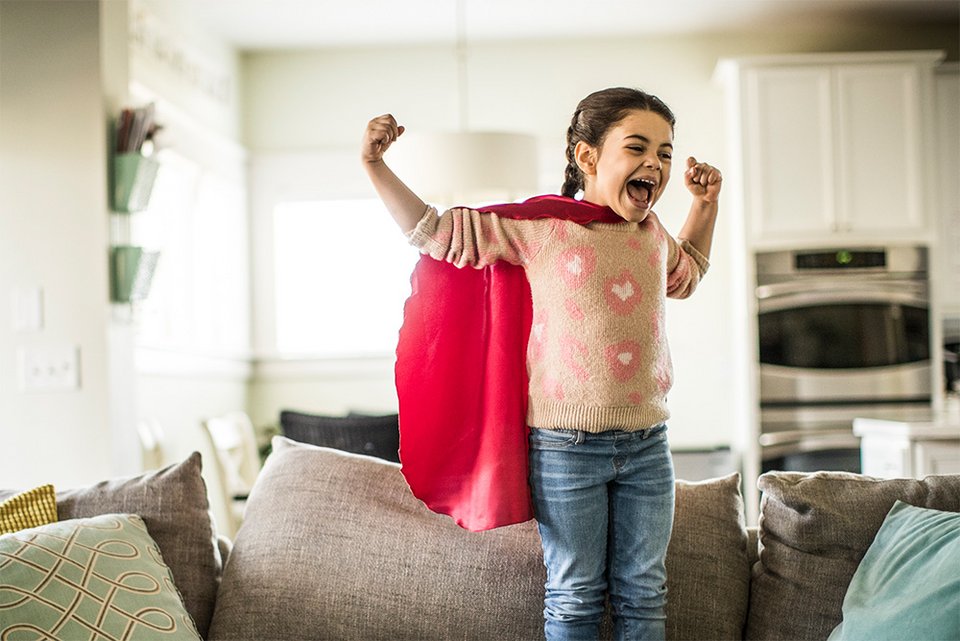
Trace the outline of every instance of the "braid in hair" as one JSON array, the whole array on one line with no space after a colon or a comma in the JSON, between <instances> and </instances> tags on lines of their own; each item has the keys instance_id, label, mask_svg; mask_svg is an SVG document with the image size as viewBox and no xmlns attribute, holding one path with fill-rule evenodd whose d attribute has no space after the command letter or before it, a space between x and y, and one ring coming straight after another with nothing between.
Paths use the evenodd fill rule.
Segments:
<instances>
[{"instance_id":1,"label":"braid in hair","mask_svg":"<svg viewBox=\"0 0 960 641\"><path fill-rule=\"evenodd\" d=\"M661 116L670 124L672 129L675 125L675 116L666 104L655 96L636 89L618 87L601 90L586 96L578 105L567 131L566 157L567 161L561 195L572 198L585 187L584 176L576 162L575 147L581 141L597 149L601 147L608 132L632 110L651 111Z\"/></svg>"},{"instance_id":2,"label":"braid in hair","mask_svg":"<svg viewBox=\"0 0 960 641\"><path fill-rule=\"evenodd\" d=\"M564 174L564 180L561 190L561 195L572 198L584 187L582 173L576 162L575 155L575 147L581 136L577 133L577 127L581 110L578 108L575 112L572 119L571 124L568 128L567 133L566 157L567 163Z\"/></svg>"}]
</instances>

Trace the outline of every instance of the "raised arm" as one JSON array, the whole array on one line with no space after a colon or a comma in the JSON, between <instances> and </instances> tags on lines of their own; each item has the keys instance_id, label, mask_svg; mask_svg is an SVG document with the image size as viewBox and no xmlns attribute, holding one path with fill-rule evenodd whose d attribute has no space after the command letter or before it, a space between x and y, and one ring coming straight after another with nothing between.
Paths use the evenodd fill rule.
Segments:
<instances>
[{"instance_id":1,"label":"raised arm","mask_svg":"<svg viewBox=\"0 0 960 641\"><path fill-rule=\"evenodd\" d=\"M408 232L414 229L426 211L427 205L404 183L394 173L383 160L383 155L404 131L404 127L400 126L392 115L386 114L370 120L364 134L361 149L361 158L364 167L377 193L403 232Z\"/></svg>"},{"instance_id":2,"label":"raised arm","mask_svg":"<svg viewBox=\"0 0 960 641\"><path fill-rule=\"evenodd\" d=\"M722 176L719 170L705 163L699 163L691 156L687 161L687 169L684 174L685 184L693 196L693 201L687 218L677 237L686 240L698 250L704 257L709 258L716 219L718 212L718 202L722 181Z\"/></svg>"}]
</instances>

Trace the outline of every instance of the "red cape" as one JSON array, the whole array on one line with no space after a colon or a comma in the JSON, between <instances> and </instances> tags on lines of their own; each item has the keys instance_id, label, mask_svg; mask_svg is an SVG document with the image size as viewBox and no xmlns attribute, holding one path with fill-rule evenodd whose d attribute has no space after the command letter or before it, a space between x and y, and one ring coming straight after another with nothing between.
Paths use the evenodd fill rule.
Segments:
<instances>
[{"instance_id":1,"label":"red cape","mask_svg":"<svg viewBox=\"0 0 960 641\"><path fill-rule=\"evenodd\" d=\"M532 299L524 268L501 261L483 269L457 268L449 263L422 256L411 277L412 292L404 307L404 320L399 337L395 374L399 403L401 470L414 495L435 512L449 515L464 529L479 531L526 521L533 517L527 474L527 387L526 349L532 320ZM488 206L477 209L513 219L558 218L584 224L595 221L623 222L610 208L550 194L518 203Z\"/></svg>"}]
</instances>

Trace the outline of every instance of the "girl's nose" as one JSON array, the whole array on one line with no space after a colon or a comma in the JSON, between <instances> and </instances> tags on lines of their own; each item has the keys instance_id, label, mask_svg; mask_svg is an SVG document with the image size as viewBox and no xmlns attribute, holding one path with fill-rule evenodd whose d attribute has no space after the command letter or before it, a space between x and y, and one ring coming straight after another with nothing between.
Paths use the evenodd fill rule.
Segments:
<instances>
[{"instance_id":1,"label":"girl's nose","mask_svg":"<svg viewBox=\"0 0 960 641\"><path fill-rule=\"evenodd\" d=\"M644 159L643 162L645 166L655 169L659 169L661 166L661 162L659 156L656 154L647 154Z\"/></svg>"}]
</instances>

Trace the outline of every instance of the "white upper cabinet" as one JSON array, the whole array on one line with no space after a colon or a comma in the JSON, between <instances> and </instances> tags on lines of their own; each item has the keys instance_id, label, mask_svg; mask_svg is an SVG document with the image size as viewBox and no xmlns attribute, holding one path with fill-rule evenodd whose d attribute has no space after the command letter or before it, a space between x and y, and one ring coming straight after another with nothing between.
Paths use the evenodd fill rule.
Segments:
<instances>
[{"instance_id":1,"label":"white upper cabinet","mask_svg":"<svg viewBox=\"0 0 960 641\"><path fill-rule=\"evenodd\" d=\"M835 160L837 168L837 218L835 224L837 231L860 231L874 228L893 231L922 230L925 222L924 174L924 120L922 116L924 90L929 89L933 66L926 68L926 78L921 79L922 70L915 64L879 64L838 66L833 71L835 94L836 135Z\"/></svg>"},{"instance_id":2,"label":"white upper cabinet","mask_svg":"<svg viewBox=\"0 0 960 641\"><path fill-rule=\"evenodd\" d=\"M960 317L960 65L952 63L938 69L936 76L936 126L937 150L938 206L941 215L940 228L940 239L943 282L939 286L945 313Z\"/></svg>"},{"instance_id":3,"label":"white upper cabinet","mask_svg":"<svg viewBox=\"0 0 960 641\"><path fill-rule=\"evenodd\" d=\"M754 216L752 229L758 235L783 236L799 233L831 230L836 221L834 151L835 138L830 70L814 67L797 67L782 69L755 69L745 75L745 158L744 177L748 209Z\"/></svg>"},{"instance_id":4,"label":"white upper cabinet","mask_svg":"<svg viewBox=\"0 0 960 641\"><path fill-rule=\"evenodd\" d=\"M720 69L727 88L739 189L746 216L747 240L754 245L801 242L820 244L838 240L923 239L930 235L929 197L932 182L926 174L931 168L930 138L933 69L942 56L938 51L870 54L803 55L723 61Z\"/></svg>"}]
</instances>

